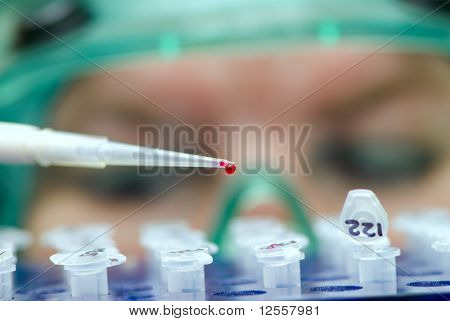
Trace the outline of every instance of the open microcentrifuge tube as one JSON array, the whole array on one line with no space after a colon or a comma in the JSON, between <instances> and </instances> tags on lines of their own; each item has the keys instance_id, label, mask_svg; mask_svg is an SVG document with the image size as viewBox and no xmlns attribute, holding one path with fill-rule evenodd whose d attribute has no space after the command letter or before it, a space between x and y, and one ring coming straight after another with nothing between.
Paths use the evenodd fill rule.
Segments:
<instances>
[{"instance_id":1,"label":"open microcentrifuge tube","mask_svg":"<svg viewBox=\"0 0 450 321\"><path fill-rule=\"evenodd\" d=\"M324 219L317 219L314 223L314 230L319 241L319 256L327 259L323 263L338 271L342 271L346 269L346 253L348 253L347 248L349 242L348 237L338 232L337 226L339 226L339 217L335 215L329 215L326 220Z\"/></svg>"},{"instance_id":2,"label":"open microcentrifuge tube","mask_svg":"<svg viewBox=\"0 0 450 321\"><path fill-rule=\"evenodd\" d=\"M396 257L400 255L400 248L389 247L373 248L371 250L363 249L355 252L354 256L359 262L359 279L361 284L388 283L395 283L397 279L396 274Z\"/></svg>"},{"instance_id":3,"label":"open microcentrifuge tube","mask_svg":"<svg viewBox=\"0 0 450 321\"><path fill-rule=\"evenodd\" d=\"M149 279L153 284L156 292L164 291L167 287L167 270L163 267L161 259L161 253L186 250L192 249L203 248L207 250L209 254L214 254L218 252L218 246L206 240L206 234L202 231L190 229L186 224L157 224L155 225L149 225L143 228L140 239L142 245L148 252L148 267Z\"/></svg>"},{"instance_id":4,"label":"open microcentrifuge tube","mask_svg":"<svg viewBox=\"0 0 450 321\"><path fill-rule=\"evenodd\" d=\"M13 286L14 282L13 273L16 269L16 259L11 248L0 248L0 300L8 300L12 299L13 293Z\"/></svg>"},{"instance_id":5,"label":"open microcentrifuge tube","mask_svg":"<svg viewBox=\"0 0 450 321\"><path fill-rule=\"evenodd\" d=\"M450 237L448 238L437 241L432 244L432 248L438 253L438 258L440 262L441 268L444 275L450 275Z\"/></svg>"},{"instance_id":6,"label":"open microcentrifuge tube","mask_svg":"<svg viewBox=\"0 0 450 321\"><path fill-rule=\"evenodd\" d=\"M372 191L359 189L349 192L344 205L340 218L341 227L343 228L347 236L351 238L355 244L348 249L359 262L359 280L361 284L384 283L396 282L396 257L400 255L400 249L391 247L387 236L388 228L388 219L387 214L378 199Z\"/></svg>"},{"instance_id":7,"label":"open microcentrifuge tube","mask_svg":"<svg viewBox=\"0 0 450 321\"><path fill-rule=\"evenodd\" d=\"M65 270L69 272L71 295L75 299L99 299L109 294L108 285L107 268L121 264L126 261L126 257L118 252L116 248L96 248L72 253L58 253L51 256L50 259L55 265L63 265Z\"/></svg>"},{"instance_id":8,"label":"open microcentrifuge tube","mask_svg":"<svg viewBox=\"0 0 450 321\"><path fill-rule=\"evenodd\" d=\"M144 224L140 230L141 239L143 237L161 235L171 235L181 233L190 230L190 228L187 222L183 220L168 220L166 221L160 221Z\"/></svg>"},{"instance_id":9,"label":"open microcentrifuge tube","mask_svg":"<svg viewBox=\"0 0 450 321\"><path fill-rule=\"evenodd\" d=\"M205 247L214 255L218 250L218 246L206 240L206 235L203 231L188 229L190 228L165 228L151 231L148 229L144 231L140 238L141 244L143 247L152 252L154 257L154 254L158 255L160 251L179 250L189 248L196 248Z\"/></svg>"},{"instance_id":10,"label":"open microcentrifuge tube","mask_svg":"<svg viewBox=\"0 0 450 321\"><path fill-rule=\"evenodd\" d=\"M114 247L115 243L112 239L110 235L111 226L108 224L100 224L88 224L69 226L61 226L50 230L44 233L41 238L41 242L45 245L54 249L60 252L73 252L82 249L108 247Z\"/></svg>"},{"instance_id":11,"label":"open microcentrifuge tube","mask_svg":"<svg viewBox=\"0 0 450 321\"><path fill-rule=\"evenodd\" d=\"M4 226L0 226L0 247L4 248L7 247L11 247L13 254L17 251L21 250L29 246L32 242L32 238L29 232L14 227Z\"/></svg>"},{"instance_id":12,"label":"open microcentrifuge tube","mask_svg":"<svg viewBox=\"0 0 450 321\"><path fill-rule=\"evenodd\" d=\"M302 246L300 239L286 239L261 246L255 247L256 256L258 261L263 265L263 281L264 287L268 289L283 288L300 288L301 286L300 261L306 257L301 250Z\"/></svg>"},{"instance_id":13,"label":"open microcentrifuge tube","mask_svg":"<svg viewBox=\"0 0 450 321\"><path fill-rule=\"evenodd\" d=\"M166 279L167 292L171 294L180 293L184 293L205 292L205 281L204 266L212 263L213 259L207 248L199 248L197 249L190 249L170 251L161 251L161 266L164 272Z\"/></svg>"},{"instance_id":14,"label":"open microcentrifuge tube","mask_svg":"<svg viewBox=\"0 0 450 321\"><path fill-rule=\"evenodd\" d=\"M229 240L233 244L231 254L237 261L240 267L245 273L254 274L260 267L256 259L254 248L256 246L272 242L278 239L285 237L288 231L284 225L279 221L275 219L267 217L236 218L230 225Z\"/></svg>"},{"instance_id":15,"label":"open microcentrifuge tube","mask_svg":"<svg viewBox=\"0 0 450 321\"><path fill-rule=\"evenodd\" d=\"M447 209L437 208L427 208L423 209L418 209L399 214L398 216L394 218L394 228L406 236L406 250L417 253L416 258L418 260L424 260L430 265L434 265L435 261L441 259L439 253L430 249L433 243L444 239L450 235L450 215Z\"/></svg>"},{"instance_id":16,"label":"open microcentrifuge tube","mask_svg":"<svg viewBox=\"0 0 450 321\"><path fill-rule=\"evenodd\" d=\"M231 235L232 239L239 236L243 234L247 234L256 232L260 233L267 229L284 229L284 225L279 221L273 218L269 217L239 217L234 219L230 224L229 230Z\"/></svg>"}]
</instances>

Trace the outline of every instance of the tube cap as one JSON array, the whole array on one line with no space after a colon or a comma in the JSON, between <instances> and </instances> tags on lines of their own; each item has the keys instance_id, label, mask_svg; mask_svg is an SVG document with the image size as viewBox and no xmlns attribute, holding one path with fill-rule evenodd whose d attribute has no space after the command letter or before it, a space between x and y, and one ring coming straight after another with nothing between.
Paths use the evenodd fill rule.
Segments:
<instances>
[{"instance_id":1,"label":"tube cap","mask_svg":"<svg viewBox=\"0 0 450 321\"><path fill-rule=\"evenodd\" d=\"M357 189L349 192L345 201L340 217L340 224L342 228L349 236L355 240L366 244L376 242L387 236L388 228L388 217L386 212L375 194L371 190Z\"/></svg>"}]
</instances>

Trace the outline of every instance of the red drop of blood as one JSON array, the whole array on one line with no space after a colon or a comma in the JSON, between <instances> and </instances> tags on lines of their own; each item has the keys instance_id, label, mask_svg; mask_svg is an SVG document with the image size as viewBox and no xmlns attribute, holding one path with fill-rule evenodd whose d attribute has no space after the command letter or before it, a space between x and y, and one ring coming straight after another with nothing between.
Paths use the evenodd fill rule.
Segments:
<instances>
[{"instance_id":1,"label":"red drop of blood","mask_svg":"<svg viewBox=\"0 0 450 321\"><path fill-rule=\"evenodd\" d=\"M226 173L229 175L231 175L235 173L236 169L236 164L234 163L227 163L224 168Z\"/></svg>"}]
</instances>

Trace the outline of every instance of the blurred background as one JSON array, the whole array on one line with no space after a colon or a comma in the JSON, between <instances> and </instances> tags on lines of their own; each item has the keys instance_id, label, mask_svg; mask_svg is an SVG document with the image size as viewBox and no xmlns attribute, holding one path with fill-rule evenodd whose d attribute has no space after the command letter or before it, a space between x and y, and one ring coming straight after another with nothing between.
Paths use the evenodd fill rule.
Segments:
<instances>
[{"instance_id":1,"label":"blurred background","mask_svg":"<svg viewBox=\"0 0 450 321\"><path fill-rule=\"evenodd\" d=\"M339 214L348 190L358 188L373 189L390 215L412 208L450 207L450 5L442 0L238 0L217 1L201 0L128 0L56 0L14 1L0 0L0 121L20 122L54 129L106 136L113 140L138 144L137 127L144 124L159 126L183 122L194 127L209 124L261 125L274 124L281 126L312 124L312 130L304 147L305 156L311 166L312 174L276 178L288 183L302 201L322 215ZM164 194L159 195L179 180L179 175L159 177L139 176L135 168L110 168L99 170L0 165L0 224L23 227L37 235L57 225L96 222L116 222L152 198L157 198L116 228L117 244L129 256L142 254L134 236L140 225L151 220L184 218L195 227L217 232L226 229L220 218L227 201L222 194L250 178L228 177L221 173L211 176L196 174ZM273 215L289 219L291 215L282 202L260 197L242 207L235 215ZM32 259L48 259L48 253L36 243L27 254ZM310 220L319 218L314 211L306 210ZM219 149L219 157L229 159ZM255 179L255 186L264 183ZM237 156L236 163L245 161Z\"/></svg>"}]
</instances>

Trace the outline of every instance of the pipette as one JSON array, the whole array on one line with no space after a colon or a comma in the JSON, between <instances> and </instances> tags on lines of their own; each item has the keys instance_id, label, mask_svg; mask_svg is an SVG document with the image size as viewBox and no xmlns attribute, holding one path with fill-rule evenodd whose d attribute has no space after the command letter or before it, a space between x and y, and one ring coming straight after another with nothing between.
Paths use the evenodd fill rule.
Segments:
<instances>
[{"instance_id":1,"label":"pipette","mask_svg":"<svg viewBox=\"0 0 450 321\"><path fill-rule=\"evenodd\" d=\"M20 124L0 122L0 162L7 163L23 163L28 164L37 163L42 166L65 166L99 168L103 168L109 165L122 166L183 167L223 168L229 174L233 174L236 169L236 164L226 160L203 156L165 150L109 141L106 137L92 136L68 132L54 131L50 129L40 129L34 126Z\"/></svg>"}]
</instances>

